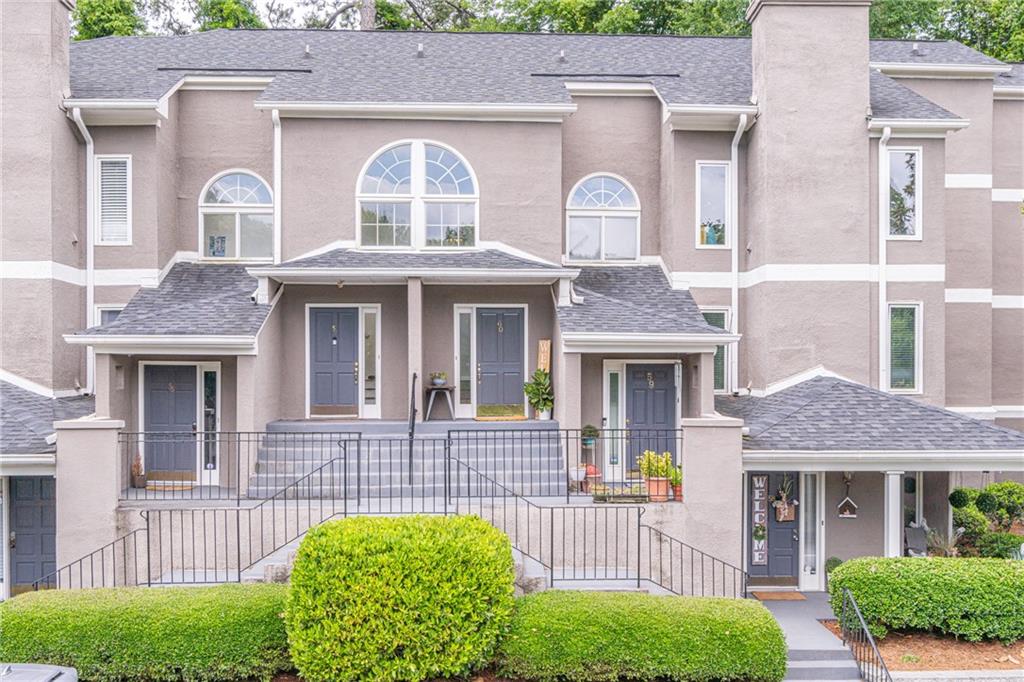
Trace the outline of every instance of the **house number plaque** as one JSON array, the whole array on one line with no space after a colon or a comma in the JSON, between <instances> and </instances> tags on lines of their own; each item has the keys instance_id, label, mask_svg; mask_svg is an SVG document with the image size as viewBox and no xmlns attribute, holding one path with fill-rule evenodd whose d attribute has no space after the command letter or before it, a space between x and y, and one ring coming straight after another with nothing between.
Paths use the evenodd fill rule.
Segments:
<instances>
[{"instance_id":1,"label":"house number plaque","mask_svg":"<svg viewBox=\"0 0 1024 682\"><path fill-rule=\"evenodd\" d=\"M752 548L751 553L751 565L767 565L768 540L767 535L767 501L768 475L756 475L751 477L752 485L751 514ZM764 532L759 534L756 529L764 529Z\"/></svg>"}]
</instances>

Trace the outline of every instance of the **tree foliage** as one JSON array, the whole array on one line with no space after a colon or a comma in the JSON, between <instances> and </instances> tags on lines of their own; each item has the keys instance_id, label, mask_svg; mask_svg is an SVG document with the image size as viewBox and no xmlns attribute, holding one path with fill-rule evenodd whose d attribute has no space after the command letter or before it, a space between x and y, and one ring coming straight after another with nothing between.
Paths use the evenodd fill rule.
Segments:
<instances>
[{"instance_id":1,"label":"tree foliage","mask_svg":"<svg viewBox=\"0 0 1024 682\"><path fill-rule=\"evenodd\" d=\"M146 25L134 0L78 0L72 15L75 40L85 40L109 36L139 35L145 31Z\"/></svg>"},{"instance_id":2,"label":"tree foliage","mask_svg":"<svg viewBox=\"0 0 1024 682\"><path fill-rule=\"evenodd\" d=\"M199 32L221 28L266 28L251 0L195 0L195 20Z\"/></svg>"}]
</instances>

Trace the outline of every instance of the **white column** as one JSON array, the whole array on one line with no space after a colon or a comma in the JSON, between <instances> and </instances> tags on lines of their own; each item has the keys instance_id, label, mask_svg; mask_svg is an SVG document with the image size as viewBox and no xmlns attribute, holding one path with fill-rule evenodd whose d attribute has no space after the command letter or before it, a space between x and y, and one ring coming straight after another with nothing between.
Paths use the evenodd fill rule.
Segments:
<instances>
[{"instance_id":1,"label":"white column","mask_svg":"<svg viewBox=\"0 0 1024 682\"><path fill-rule=\"evenodd\" d=\"M898 557L903 555L903 533L902 494L902 471L886 471L885 475L884 490L884 556L889 557Z\"/></svg>"}]
</instances>

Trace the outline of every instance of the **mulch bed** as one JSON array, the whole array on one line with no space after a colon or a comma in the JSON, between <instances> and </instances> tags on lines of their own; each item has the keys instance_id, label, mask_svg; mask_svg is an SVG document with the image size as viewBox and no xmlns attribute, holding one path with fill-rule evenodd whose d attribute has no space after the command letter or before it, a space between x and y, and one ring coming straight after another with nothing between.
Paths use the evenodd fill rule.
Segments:
<instances>
[{"instance_id":1,"label":"mulch bed","mask_svg":"<svg viewBox=\"0 0 1024 682\"><path fill-rule=\"evenodd\" d=\"M889 671L968 670L1020 670L1024 665L1024 639L1006 646L998 642L969 642L948 636L917 632L891 632L876 642L880 653ZM829 620L820 622L836 636L841 636L837 620Z\"/></svg>"}]
</instances>

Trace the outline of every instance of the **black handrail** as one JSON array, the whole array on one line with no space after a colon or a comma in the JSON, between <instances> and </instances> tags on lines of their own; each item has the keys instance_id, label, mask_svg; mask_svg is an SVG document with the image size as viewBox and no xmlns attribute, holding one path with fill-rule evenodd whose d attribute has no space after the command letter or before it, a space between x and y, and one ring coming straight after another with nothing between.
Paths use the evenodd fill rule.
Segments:
<instances>
[{"instance_id":1,"label":"black handrail","mask_svg":"<svg viewBox=\"0 0 1024 682\"><path fill-rule=\"evenodd\" d=\"M892 682L891 676L887 668L853 595L848 588L843 588L842 592L843 598L839 619L842 637L844 644L850 647L863 680L870 682Z\"/></svg>"}]
</instances>

